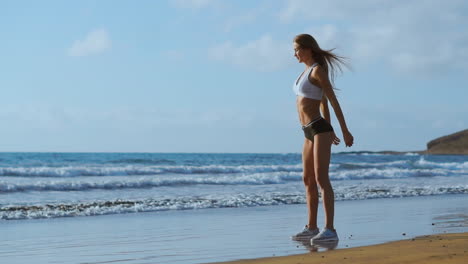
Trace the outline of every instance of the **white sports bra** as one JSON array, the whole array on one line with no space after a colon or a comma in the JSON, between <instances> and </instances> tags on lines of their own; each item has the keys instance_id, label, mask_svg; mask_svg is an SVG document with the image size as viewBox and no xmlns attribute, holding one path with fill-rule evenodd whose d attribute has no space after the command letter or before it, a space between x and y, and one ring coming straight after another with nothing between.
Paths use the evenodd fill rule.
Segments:
<instances>
[{"instance_id":1,"label":"white sports bra","mask_svg":"<svg viewBox=\"0 0 468 264\"><path fill-rule=\"evenodd\" d=\"M323 95L323 90L319 87L313 84L309 81L309 78L310 74L315 67L318 66L318 63L314 63L307 72L304 72L301 77L300 75L294 84L293 89L297 96L300 96L308 98L317 100L321 100Z\"/></svg>"}]
</instances>

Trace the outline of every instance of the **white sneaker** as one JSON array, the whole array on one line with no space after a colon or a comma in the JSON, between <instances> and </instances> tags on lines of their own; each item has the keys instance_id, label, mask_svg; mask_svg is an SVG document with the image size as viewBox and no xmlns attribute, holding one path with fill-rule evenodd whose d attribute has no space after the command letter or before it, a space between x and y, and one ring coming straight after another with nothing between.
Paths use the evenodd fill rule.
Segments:
<instances>
[{"instance_id":1,"label":"white sneaker","mask_svg":"<svg viewBox=\"0 0 468 264\"><path fill-rule=\"evenodd\" d=\"M311 238L311 244L313 244L319 242L331 242L338 241L339 239L336 230L333 230L326 228L325 229L315 236Z\"/></svg>"},{"instance_id":2,"label":"white sneaker","mask_svg":"<svg viewBox=\"0 0 468 264\"><path fill-rule=\"evenodd\" d=\"M307 240L319 234L319 230L318 228L314 229L309 229L306 225L302 232L300 232L295 235L292 236L292 239L297 240Z\"/></svg>"}]
</instances>

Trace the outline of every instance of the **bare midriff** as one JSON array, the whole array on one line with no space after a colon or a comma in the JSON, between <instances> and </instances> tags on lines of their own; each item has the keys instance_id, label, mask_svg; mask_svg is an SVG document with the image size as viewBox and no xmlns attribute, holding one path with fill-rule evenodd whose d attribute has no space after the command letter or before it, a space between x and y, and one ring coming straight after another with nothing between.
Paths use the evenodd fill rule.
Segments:
<instances>
[{"instance_id":1,"label":"bare midriff","mask_svg":"<svg viewBox=\"0 0 468 264\"><path fill-rule=\"evenodd\" d=\"M297 96L297 98L296 103L299 116L299 119L302 125L306 125L316 118L320 117L320 105L321 101L320 100L312 99L300 96Z\"/></svg>"}]
</instances>

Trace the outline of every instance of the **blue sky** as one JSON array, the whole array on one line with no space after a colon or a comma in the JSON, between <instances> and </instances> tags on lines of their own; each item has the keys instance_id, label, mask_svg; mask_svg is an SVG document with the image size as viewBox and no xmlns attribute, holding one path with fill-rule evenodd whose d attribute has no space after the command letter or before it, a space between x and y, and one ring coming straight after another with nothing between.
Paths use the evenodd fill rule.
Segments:
<instances>
[{"instance_id":1,"label":"blue sky","mask_svg":"<svg viewBox=\"0 0 468 264\"><path fill-rule=\"evenodd\" d=\"M353 148L333 147L334 152L355 150L423 150L430 139L468 128L468 62L468 4L464 1L308 1L231 1L197 0L141 1L20 1L0 1L0 64L2 93L0 151L136 152L301 152L303 137L298 121L292 84L303 69L293 58L292 40L295 35L305 32L314 35L323 49L335 48L338 54L349 57L353 68L337 78L338 97L355 140ZM337 121L332 120L339 137L341 133Z\"/></svg>"}]
</instances>

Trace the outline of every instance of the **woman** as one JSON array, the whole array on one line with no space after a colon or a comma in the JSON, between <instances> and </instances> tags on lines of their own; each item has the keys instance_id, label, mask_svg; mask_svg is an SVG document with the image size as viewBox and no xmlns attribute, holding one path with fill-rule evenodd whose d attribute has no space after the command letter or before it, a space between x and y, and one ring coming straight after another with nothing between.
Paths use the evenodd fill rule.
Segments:
<instances>
[{"instance_id":1,"label":"woman","mask_svg":"<svg viewBox=\"0 0 468 264\"><path fill-rule=\"evenodd\" d=\"M294 83L294 90L297 96L297 108L305 139L302 156L303 168L303 179L305 186L308 211L308 223L302 232L296 234L293 238L301 240L306 239L311 239L311 243L318 242L338 241L338 236L334 226L334 194L329 177L329 168L332 144L339 144L340 140L336 137L330 122L330 116L328 108L328 101L330 101L340 125L345 145L349 147L353 145L353 137L348 129L340 106L335 95L334 90L329 78L329 74L332 81L337 68L341 70L341 65L344 65L343 57L337 56L330 50L322 50L314 38L307 34L302 34L295 37L294 42L294 55L300 63L305 63L305 70ZM318 194L317 184L320 188L325 214L325 228L320 232L317 226Z\"/></svg>"}]
</instances>

